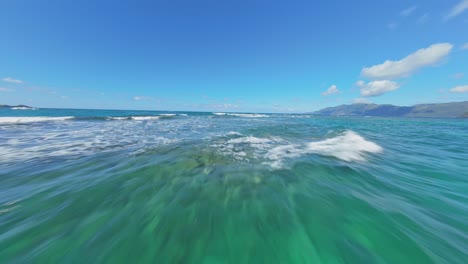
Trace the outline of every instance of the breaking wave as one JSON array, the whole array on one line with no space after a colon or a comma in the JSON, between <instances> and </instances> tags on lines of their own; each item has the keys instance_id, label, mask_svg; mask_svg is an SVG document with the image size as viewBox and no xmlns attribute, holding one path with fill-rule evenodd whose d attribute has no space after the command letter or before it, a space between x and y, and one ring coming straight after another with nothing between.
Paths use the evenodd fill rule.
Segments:
<instances>
[{"instance_id":1,"label":"breaking wave","mask_svg":"<svg viewBox=\"0 0 468 264\"><path fill-rule=\"evenodd\" d=\"M375 143L367 140L353 131L348 130L338 136L320 141L310 142L300 144L296 143L291 143L282 138L276 137L262 138L251 136L246 136L230 139L221 144L214 144L213 146L217 147L221 153L231 156L238 160L259 159L265 164L269 165L274 168L281 168L285 160L299 157L306 155L314 154L333 157L348 162L365 161L367 153L379 153L383 151L383 148ZM233 133L229 135L240 136Z\"/></svg>"},{"instance_id":2,"label":"breaking wave","mask_svg":"<svg viewBox=\"0 0 468 264\"><path fill-rule=\"evenodd\" d=\"M72 116L52 117L42 117L38 116L36 117L0 117L0 124L13 124L30 123L39 122L56 121L60 121L69 120L75 118Z\"/></svg>"},{"instance_id":3,"label":"breaking wave","mask_svg":"<svg viewBox=\"0 0 468 264\"><path fill-rule=\"evenodd\" d=\"M239 113L231 113L217 112L212 113L217 116L228 116L237 117L254 118L262 118L269 117L269 115L263 114L257 114Z\"/></svg>"}]
</instances>

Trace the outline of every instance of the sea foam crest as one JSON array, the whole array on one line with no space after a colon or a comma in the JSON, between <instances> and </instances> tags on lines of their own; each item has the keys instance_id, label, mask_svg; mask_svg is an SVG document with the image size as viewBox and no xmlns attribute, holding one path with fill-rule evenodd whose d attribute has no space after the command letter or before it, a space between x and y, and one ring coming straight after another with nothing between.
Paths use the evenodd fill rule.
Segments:
<instances>
[{"instance_id":1,"label":"sea foam crest","mask_svg":"<svg viewBox=\"0 0 468 264\"><path fill-rule=\"evenodd\" d=\"M240 117L253 118L260 118L269 117L268 115L264 114L251 114L235 113L231 113L233 114L229 114L227 115Z\"/></svg>"},{"instance_id":2,"label":"sea foam crest","mask_svg":"<svg viewBox=\"0 0 468 264\"><path fill-rule=\"evenodd\" d=\"M222 154L231 156L238 160L243 160L252 159L263 161L263 163L274 168L281 168L286 160L300 157L306 155L315 154L334 157L341 160L349 162L358 161L364 161L366 157L366 153L379 153L383 151L383 148L375 143L367 140L353 131L348 130L338 136L316 142L298 143L293 144L284 139L277 137L273 137L263 138L251 136L244 136L227 140L222 144L215 144ZM231 134L238 136L238 134Z\"/></svg>"},{"instance_id":3,"label":"sea foam crest","mask_svg":"<svg viewBox=\"0 0 468 264\"><path fill-rule=\"evenodd\" d=\"M348 162L357 161L365 161L365 153L379 153L383 151L382 147L373 142L368 141L353 131L349 130L338 136L320 141L310 142L305 145L290 144L278 146L271 149L267 152L266 156L270 161L270 165L275 168L282 167L283 161L286 159L299 157L308 154L317 154L327 156L331 156Z\"/></svg>"},{"instance_id":4,"label":"sea foam crest","mask_svg":"<svg viewBox=\"0 0 468 264\"><path fill-rule=\"evenodd\" d=\"M130 118L128 117L107 117L108 120L127 120Z\"/></svg>"},{"instance_id":5,"label":"sea foam crest","mask_svg":"<svg viewBox=\"0 0 468 264\"><path fill-rule=\"evenodd\" d=\"M52 117L44 117L39 116L35 117L0 117L0 124L14 124L39 122L54 121L62 121L71 119L75 118L72 116Z\"/></svg>"},{"instance_id":6,"label":"sea foam crest","mask_svg":"<svg viewBox=\"0 0 468 264\"><path fill-rule=\"evenodd\" d=\"M134 120L139 121L153 120L157 120L161 118L158 116L132 116L131 118Z\"/></svg>"},{"instance_id":7,"label":"sea foam crest","mask_svg":"<svg viewBox=\"0 0 468 264\"><path fill-rule=\"evenodd\" d=\"M262 118L269 117L268 115L264 114L257 114L239 113L229 113L219 112L215 112L212 114L219 116L233 116L237 117L254 118Z\"/></svg>"},{"instance_id":8,"label":"sea foam crest","mask_svg":"<svg viewBox=\"0 0 468 264\"><path fill-rule=\"evenodd\" d=\"M346 161L360 161L365 160L364 153L379 153L383 151L383 148L375 143L370 141L368 141L358 134L353 131L349 130L339 136L321 141L316 142L312 142L307 145L308 152L322 154L322 155L333 156L339 159Z\"/></svg>"}]
</instances>

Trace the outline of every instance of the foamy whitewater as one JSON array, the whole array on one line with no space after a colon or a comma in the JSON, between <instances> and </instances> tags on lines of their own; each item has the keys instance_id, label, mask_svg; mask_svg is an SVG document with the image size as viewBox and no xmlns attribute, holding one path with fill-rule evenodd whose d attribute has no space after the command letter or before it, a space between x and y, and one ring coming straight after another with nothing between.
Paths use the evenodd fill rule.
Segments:
<instances>
[{"instance_id":1,"label":"foamy whitewater","mask_svg":"<svg viewBox=\"0 0 468 264\"><path fill-rule=\"evenodd\" d=\"M465 263L468 258L468 135L468 122L459 119L327 118L296 114L292 115L255 113L215 113L49 109L0 110L0 263L92 263L96 262L125 263Z\"/></svg>"}]
</instances>

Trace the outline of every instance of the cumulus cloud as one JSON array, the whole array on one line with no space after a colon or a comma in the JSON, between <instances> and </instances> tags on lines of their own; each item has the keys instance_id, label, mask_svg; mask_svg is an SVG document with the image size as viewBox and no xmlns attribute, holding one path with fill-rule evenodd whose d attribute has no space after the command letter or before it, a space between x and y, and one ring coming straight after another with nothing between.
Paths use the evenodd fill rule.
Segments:
<instances>
[{"instance_id":1,"label":"cumulus cloud","mask_svg":"<svg viewBox=\"0 0 468 264\"><path fill-rule=\"evenodd\" d=\"M454 75L453 73L453 78L458 79L460 79L464 77L464 73L455 73Z\"/></svg>"},{"instance_id":2,"label":"cumulus cloud","mask_svg":"<svg viewBox=\"0 0 468 264\"><path fill-rule=\"evenodd\" d=\"M417 70L421 68L433 65L439 62L449 54L453 47L453 45L449 43L437 43L439 44L434 44L426 48L421 49L413 53L398 61L394 61L388 60L381 64L368 67L362 69L361 74L367 78L384 80L395 79L409 76Z\"/></svg>"},{"instance_id":3,"label":"cumulus cloud","mask_svg":"<svg viewBox=\"0 0 468 264\"><path fill-rule=\"evenodd\" d=\"M135 96L134 95L133 100L137 101L152 100L152 99L151 97L143 96Z\"/></svg>"},{"instance_id":4,"label":"cumulus cloud","mask_svg":"<svg viewBox=\"0 0 468 264\"><path fill-rule=\"evenodd\" d=\"M373 102L369 100L370 99L364 98L357 98L353 100L353 104L370 104Z\"/></svg>"},{"instance_id":5,"label":"cumulus cloud","mask_svg":"<svg viewBox=\"0 0 468 264\"><path fill-rule=\"evenodd\" d=\"M207 108L216 109L232 109L239 108L239 105L233 104L225 103L223 104L213 104L207 105Z\"/></svg>"},{"instance_id":6,"label":"cumulus cloud","mask_svg":"<svg viewBox=\"0 0 468 264\"><path fill-rule=\"evenodd\" d=\"M418 18L417 23L418 24L423 24L427 22L429 18L429 13L426 13L422 15Z\"/></svg>"},{"instance_id":7,"label":"cumulus cloud","mask_svg":"<svg viewBox=\"0 0 468 264\"><path fill-rule=\"evenodd\" d=\"M387 26L390 30L395 30L398 26L398 24L394 22L390 22L392 23L388 23Z\"/></svg>"},{"instance_id":8,"label":"cumulus cloud","mask_svg":"<svg viewBox=\"0 0 468 264\"><path fill-rule=\"evenodd\" d=\"M324 96L326 96L339 93L340 92L336 85L333 85L329 87L326 91L321 94Z\"/></svg>"},{"instance_id":9,"label":"cumulus cloud","mask_svg":"<svg viewBox=\"0 0 468 264\"><path fill-rule=\"evenodd\" d=\"M408 8L401 11L400 14L402 16L406 17L411 15L417 8L417 6L412 6Z\"/></svg>"},{"instance_id":10,"label":"cumulus cloud","mask_svg":"<svg viewBox=\"0 0 468 264\"><path fill-rule=\"evenodd\" d=\"M466 43L463 45L462 45L461 49L464 50L468 50L468 42Z\"/></svg>"},{"instance_id":11,"label":"cumulus cloud","mask_svg":"<svg viewBox=\"0 0 468 264\"><path fill-rule=\"evenodd\" d=\"M458 4L454 6L446 17L447 20L455 17L459 15L464 12L464 11L468 9L468 0L461 0Z\"/></svg>"},{"instance_id":12,"label":"cumulus cloud","mask_svg":"<svg viewBox=\"0 0 468 264\"><path fill-rule=\"evenodd\" d=\"M23 81L16 79L14 79L10 77L7 77L2 79L4 82L15 83L19 83L17 84L23 83Z\"/></svg>"},{"instance_id":13,"label":"cumulus cloud","mask_svg":"<svg viewBox=\"0 0 468 264\"><path fill-rule=\"evenodd\" d=\"M468 93L468 85L463 85L465 86L458 86L453 88L449 90L452 93Z\"/></svg>"},{"instance_id":14,"label":"cumulus cloud","mask_svg":"<svg viewBox=\"0 0 468 264\"><path fill-rule=\"evenodd\" d=\"M13 89L5 88L0 87L0 92L14 92L14 90Z\"/></svg>"},{"instance_id":15,"label":"cumulus cloud","mask_svg":"<svg viewBox=\"0 0 468 264\"><path fill-rule=\"evenodd\" d=\"M398 83L392 81L386 80L379 80L377 81L373 81L366 83L360 81L356 84L360 87L361 96L368 97L379 96L385 93L396 90L400 87Z\"/></svg>"}]
</instances>

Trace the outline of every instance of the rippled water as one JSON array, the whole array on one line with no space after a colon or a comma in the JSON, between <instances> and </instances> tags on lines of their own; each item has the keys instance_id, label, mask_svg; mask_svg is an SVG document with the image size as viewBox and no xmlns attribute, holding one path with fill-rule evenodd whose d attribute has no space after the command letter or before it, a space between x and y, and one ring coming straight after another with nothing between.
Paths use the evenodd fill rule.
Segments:
<instances>
[{"instance_id":1,"label":"rippled water","mask_svg":"<svg viewBox=\"0 0 468 264\"><path fill-rule=\"evenodd\" d=\"M34 111L0 110L0 263L268 263L468 263L468 124L467 120L366 118L321 118L302 115L229 114L225 113L180 113L45 109Z\"/></svg>"}]
</instances>

